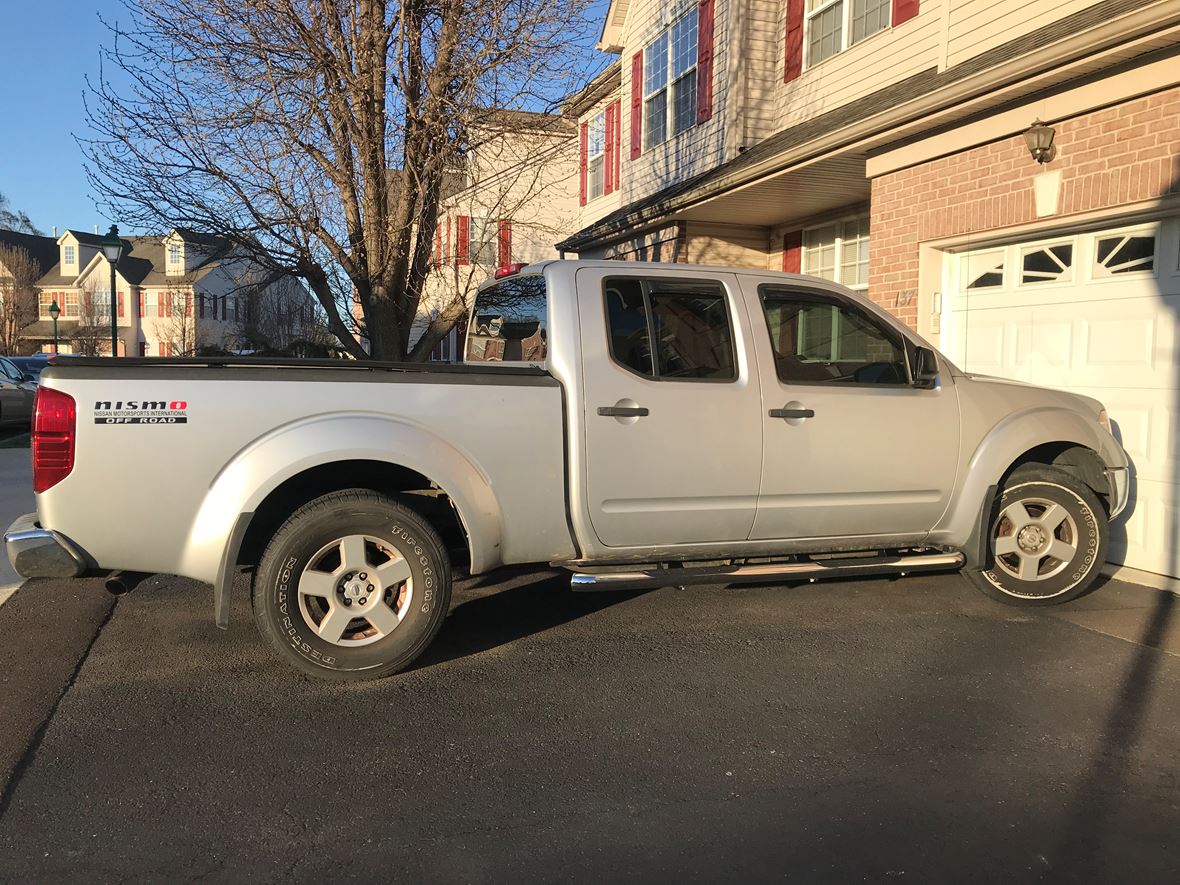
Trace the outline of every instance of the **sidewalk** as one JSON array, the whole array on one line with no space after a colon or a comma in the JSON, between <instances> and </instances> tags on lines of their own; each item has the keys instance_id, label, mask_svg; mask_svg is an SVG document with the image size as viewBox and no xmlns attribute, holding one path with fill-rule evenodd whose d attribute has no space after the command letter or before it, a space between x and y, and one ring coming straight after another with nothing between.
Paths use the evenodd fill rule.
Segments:
<instances>
[{"instance_id":1,"label":"sidewalk","mask_svg":"<svg viewBox=\"0 0 1180 885\"><path fill-rule=\"evenodd\" d=\"M4 531L19 516L34 510L35 506L32 485L30 450L26 448L0 449L0 532ZM23 580L12 570L6 554L0 555L0 606L6 601Z\"/></svg>"}]
</instances>

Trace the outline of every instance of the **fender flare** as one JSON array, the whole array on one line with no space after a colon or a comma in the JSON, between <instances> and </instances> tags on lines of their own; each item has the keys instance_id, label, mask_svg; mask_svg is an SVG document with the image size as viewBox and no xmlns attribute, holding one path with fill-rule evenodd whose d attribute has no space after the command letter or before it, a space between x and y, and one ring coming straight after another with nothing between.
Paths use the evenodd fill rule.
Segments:
<instances>
[{"instance_id":1,"label":"fender flare","mask_svg":"<svg viewBox=\"0 0 1180 885\"><path fill-rule=\"evenodd\" d=\"M219 627L228 625L228 595L240 546L253 515L270 494L286 481L310 469L341 461L360 460L379 461L414 470L438 485L451 500L467 533L473 571L483 571L498 566L502 529L499 504L488 476L468 454L417 424L369 412L340 412L315 415L279 427L241 448L214 479L198 510L182 554L182 573L203 577L214 582L215 614Z\"/></svg>"},{"instance_id":2,"label":"fender flare","mask_svg":"<svg viewBox=\"0 0 1180 885\"><path fill-rule=\"evenodd\" d=\"M931 538L961 549L974 550L980 543L980 523L985 517L981 509L988 498L997 494L989 490L997 487L1005 473L1025 454L1041 445L1062 443L1081 446L1095 452L1105 463L1111 463L1098 425L1087 420L1081 413L1059 406L1036 406L1009 415L995 425L983 438L970 457L952 504L938 529L933 532Z\"/></svg>"}]
</instances>

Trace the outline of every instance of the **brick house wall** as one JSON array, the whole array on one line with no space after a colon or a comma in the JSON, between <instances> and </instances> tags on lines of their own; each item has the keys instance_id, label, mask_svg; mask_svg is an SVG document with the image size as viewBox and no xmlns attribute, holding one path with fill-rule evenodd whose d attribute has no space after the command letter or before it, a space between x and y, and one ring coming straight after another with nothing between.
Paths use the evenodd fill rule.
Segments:
<instances>
[{"instance_id":1,"label":"brick house wall","mask_svg":"<svg viewBox=\"0 0 1180 885\"><path fill-rule=\"evenodd\" d=\"M1180 192L1180 90L1178 86L1054 124L1056 159L1042 167L1030 158L1022 133L872 179L869 297L914 328L918 326L919 244L928 241L980 233L1036 221L1033 178L1045 171L1062 171L1057 219L1067 223L1071 215L1145 201Z\"/></svg>"}]
</instances>

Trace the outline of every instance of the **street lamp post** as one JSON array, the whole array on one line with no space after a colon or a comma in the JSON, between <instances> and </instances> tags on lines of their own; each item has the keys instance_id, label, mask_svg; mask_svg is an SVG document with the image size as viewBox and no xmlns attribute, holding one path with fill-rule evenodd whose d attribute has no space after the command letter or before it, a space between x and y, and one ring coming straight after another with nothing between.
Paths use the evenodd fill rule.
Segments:
<instances>
[{"instance_id":1,"label":"street lamp post","mask_svg":"<svg viewBox=\"0 0 1180 885\"><path fill-rule=\"evenodd\" d=\"M51 301L48 311L53 323L54 355L58 354L58 319L60 315L60 308L55 299Z\"/></svg>"},{"instance_id":2,"label":"street lamp post","mask_svg":"<svg viewBox=\"0 0 1180 885\"><path fill-rule=\"evenodd\" d=\"M110 267L110 291L111 339L112 357L117 357L117 343L118 339L116 297L116 266L123 249L123 242L119 236L117 226L112 224L109 231L102 241L102 248Z\"/></svg>"}]
</instances>

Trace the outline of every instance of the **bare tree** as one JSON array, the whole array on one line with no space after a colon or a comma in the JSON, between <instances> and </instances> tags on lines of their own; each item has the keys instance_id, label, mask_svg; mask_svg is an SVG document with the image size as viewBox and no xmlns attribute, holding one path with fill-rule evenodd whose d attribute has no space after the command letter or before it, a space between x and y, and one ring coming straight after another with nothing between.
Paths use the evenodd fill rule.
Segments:
<instances>
[{"instance_id":1,"label":"bare tree","mask_svg":"<svg viewBox=\"0 0 1180 885\"><path fill-rule=\"evenodd\" d=\"M158 297L163 308L164 318L156 320L156 333L160 340L172 344L172 356L192 356L196 354L203 343L201 339L201 331L194 313L194 294L188 283L180 280L173 280L168 283L167 288L159 292Z\"/></svg>"},{"instance_id":2,"label":"bare tree","mask_svg":"<svg viewBox=\"0 0 1180 885\"><path fill-rule=\"evenodd\" d=\"M24 211L10 208L10 201L6 195L0 192L0 228L36 235L42 235L41 231L35 227Z\"/></svg>"},{"instance_id":3,"label":"bare tree","mask_svg":"<svg viewBox=\"0 0 1180 885\"><path fill-rule=\"evenodd\" d=\"M111 329L108 290L93 281L89 281L85 288L79 293L79 304L78 325L69 336L76 353L85 356L97 356L109 353Z\"/></svg>"},{"instance_id":4,"label":"bare tree","mask_svg":"<svg viewBox=\"0 0 1180 885\"><path fill-rule=\"evenodd\" d=\"M374 358L404 359L430 262L443 175L465 152L471 130L501 107L550 108L589 76L590 0L255 0L126 0L134 30L119 33L105 60L119 67L125 90L100 77L92 86L87 111L94 135L82 141L92 185L110 214L133 226L158 229L181 224L228 238L267 268L301 277L316 296L333 332L355 357L365 356L348 311L355 293Z\"/></svg>"},{"instance_id":5,"label":"bare tree","mask_svg":"<svg viewBox=\"0 0 1180 885\"><path fill-rule=\"evenodd\" d=\"M23 343L22 330L38 318L38 295L35 285L40 275L39 266L27 250L3 243L0 247L0 353L15 354Z\"/></svg>"}]
</instances>

